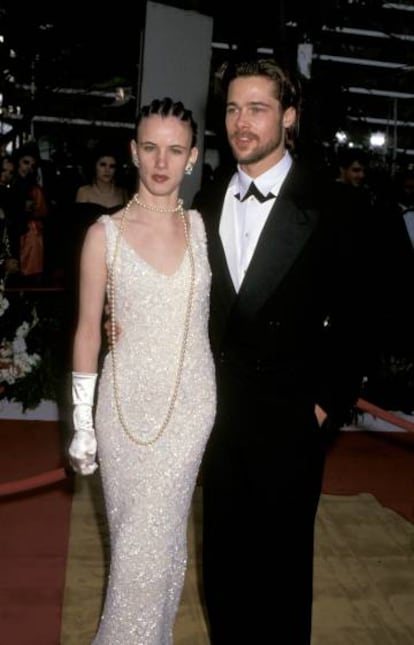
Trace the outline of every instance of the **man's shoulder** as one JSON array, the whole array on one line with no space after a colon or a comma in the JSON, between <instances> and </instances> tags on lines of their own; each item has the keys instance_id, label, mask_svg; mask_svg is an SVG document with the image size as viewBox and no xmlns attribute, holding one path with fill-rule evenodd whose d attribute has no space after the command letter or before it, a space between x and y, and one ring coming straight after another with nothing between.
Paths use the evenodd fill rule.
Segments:
<instances>
[{"instance_id":1,"label":"man's shoulder","mask_svg":"<svg viewBox=\"0 0 414 645\"><path fill-rule=\"evenodd\" d=\"M294 159L294 160L282 188L282 194L304 207L313 208L321 207L326 200L328 193L328 182L327 175L324 169L318 166L313 165L308 160Z\"/></svg>"}]
</instances>

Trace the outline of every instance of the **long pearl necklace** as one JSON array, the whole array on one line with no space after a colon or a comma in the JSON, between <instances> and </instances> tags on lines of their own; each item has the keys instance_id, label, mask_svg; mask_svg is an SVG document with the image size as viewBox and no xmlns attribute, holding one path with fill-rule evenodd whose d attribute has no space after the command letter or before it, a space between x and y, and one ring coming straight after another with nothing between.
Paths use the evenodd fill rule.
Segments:
<instances>
[{"instance_id":1,"label":"long pearl necklace","mask_svg":"<svg viewBox=\"0 0 414 645\"><path fill-rule=\"evenodd\" d=\"M195 263L187 221L183 206L183 202L180 198L175 209L162 209L147 205L140 200L136 193L124 209L119 226L109 277L109 295L111 315L111 347L113 382L115 403L119 420L124 431L128 438L135 443L142 446L148 446L154 444L162 435L169 424L175 407L182 378L184 363L188 342L195 283ZM189 286L182 341L177 362L176 375L165 418L154 435L148 439L141 438L129 428L123 414L120 399L120 391L117 373L117 362L116 345L117 341L116 318L116 297L115 266L121 238L130 208L133 202L149 210L167 213L179 213L181 217L190 261L190 273Z\"/></svg>"}]
</instances>

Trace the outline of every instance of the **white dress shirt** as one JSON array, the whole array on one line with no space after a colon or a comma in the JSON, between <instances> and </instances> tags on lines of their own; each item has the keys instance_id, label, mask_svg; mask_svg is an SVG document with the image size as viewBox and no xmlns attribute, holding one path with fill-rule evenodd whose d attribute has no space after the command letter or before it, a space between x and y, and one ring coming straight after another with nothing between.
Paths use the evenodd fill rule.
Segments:
<instances>
[{"instance_id":1,"label":"white dress shirt","mask_svg":"<svg viewBox=\"0 0 414 645\"><path fill-rule=\"evenodd\" d=\"M239 290L257 245L260 236L276 198L292 164L292 156L286 151L283 157L277 164L261 175L254 179L257 188L266 196L270 191L275 197L262 203L252 196L248 197L244 202L235 197L238 193L243 198L253 180L239 166L236 172L231 179L225 196L219 228L219 232L223 245L228 266L235 289Z\"/></svg>"}]
</instances>

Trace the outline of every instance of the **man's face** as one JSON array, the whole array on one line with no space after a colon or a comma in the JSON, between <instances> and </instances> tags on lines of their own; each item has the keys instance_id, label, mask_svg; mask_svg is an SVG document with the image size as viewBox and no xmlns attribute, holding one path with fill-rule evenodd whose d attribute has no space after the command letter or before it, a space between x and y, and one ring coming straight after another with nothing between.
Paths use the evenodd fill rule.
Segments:
<instances>
[{"instance_id":1,"label":"man's face","mask_svg":"<svg viewBox=\"0 0 414 645\"><path fill-rule=\"evenodd\" d=\"M285 152L285 128L290 127L294 123L296 116L295 108L288 108L284 113L279 100L274 97L274 83L269 79L259 76L238 77L230 83L228 91L225 123L229 142L236 160L251 177L258 176L280 160Z\"/></svg>"},{"instance_id":2,"label":"man's face","mask_svg":"<svg viewBox=\"0 0 414 645\"><path fill-rule=\"evenodd\" d=\"M365 168L359 161L355 161L346 168L341 168L341 177L344 182L351 185L355 187L361 186L364 181L365 177Z\"/></svg>"}]
</instances>

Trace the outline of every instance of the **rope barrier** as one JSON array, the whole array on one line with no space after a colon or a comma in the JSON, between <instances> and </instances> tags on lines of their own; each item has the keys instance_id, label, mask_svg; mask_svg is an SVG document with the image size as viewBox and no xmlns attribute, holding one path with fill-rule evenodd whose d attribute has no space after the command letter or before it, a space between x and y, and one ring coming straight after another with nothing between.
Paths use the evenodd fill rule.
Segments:
<instances>
[{"instance_id":1,"label":"rope barrier","mask_svg":"<svg viewBox=\"0 0 414 645\"><path fill-rule=\"evenodd\" d=\"M362 411L370 414L375 417L377 417L403 429L408 432L414 432L414 420L413 422L406 419L402 418L395 414L389 411L387 411L359 397L357 401L355 407Z\"/></svg>"},{"instance_id":2,"label":"rope barrier","mask_svg":"<svg viewBox=\"0 0 414 645\"><path fill-rule=\"evenodd\" d=\"M0 484L0 497L33 490L66 480L74 474L62 467L57 469L49 471L24 479ZM395 414L385 410L359 397L355 407L360 410L382 419L408 432L414 432L414 423Z\"/></svg>"},{"instance_id":3,"label":"rope barrier","mask_svg":"<svg viewBox=\"0 0 414 645\"><path fill-rule=\"evenodd\" d=\"M63 468L59 468L54 470L45 472L31 477L16 481L8 482L0 484L0 497L11 495L21 492L26 492L50 485L67 479L70 474Z\"/></svg>"}]
</instances>

